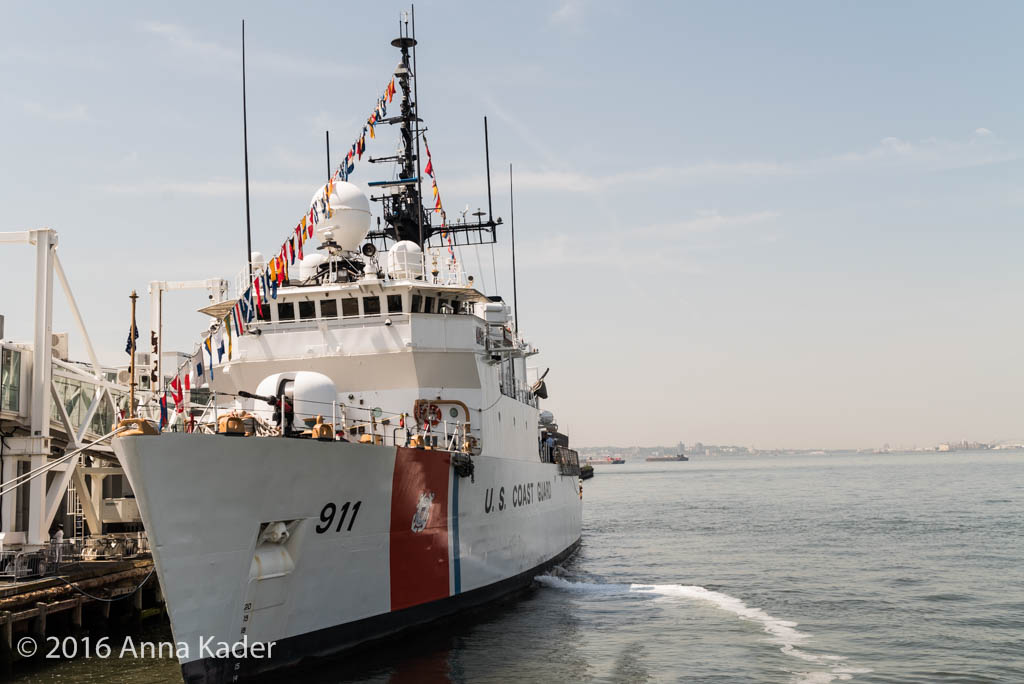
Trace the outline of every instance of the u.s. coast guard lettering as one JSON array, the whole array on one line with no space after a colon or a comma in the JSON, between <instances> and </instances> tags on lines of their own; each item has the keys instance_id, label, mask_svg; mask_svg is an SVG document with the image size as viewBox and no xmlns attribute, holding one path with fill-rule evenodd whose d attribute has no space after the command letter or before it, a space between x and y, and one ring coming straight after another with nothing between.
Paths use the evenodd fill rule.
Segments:
<instances>
[{"instance_id":1,"label":"u.s. coast guard lettering","mask_svg":"<svg viewBox=\"0 0 1024 684\"><path fill-rule=\"evenodd\" d=\"M535 502L542 502L552 498L551 481L543 481L523 483L512 486L510 499L513 509L533 504ZM501 511L505 510L506 505L505 498L505 487L499 487L497 501L495 503L494 488L488 488L485 492L485 513L490 513L494 510Z\"/></svg>"},{"instance_id":2,"label":"u.s. coast guard lettering","mask_svg":"<svg viewBox=\"0 0 1024 684\"><path fill-rule=\"evenodd\" d=\"M494 492L494 488L488 488L485 492L485 513L490 513L495 509ZM498 511L503 511L505 507L505 491L504 487L499 487L498 500L496 506Z\"/></svg>"}]
</instances>

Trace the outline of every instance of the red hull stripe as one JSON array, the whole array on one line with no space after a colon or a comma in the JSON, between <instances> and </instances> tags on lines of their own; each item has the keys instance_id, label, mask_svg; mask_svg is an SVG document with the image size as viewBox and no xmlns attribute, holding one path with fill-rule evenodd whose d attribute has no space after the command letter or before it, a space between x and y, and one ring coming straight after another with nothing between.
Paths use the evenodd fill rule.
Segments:
<instances>
[{"instance_id":1,"label":"red hull stripe","mask_svg":"<svg viewBox=\"0 0 1024 684\"><path fill-rule=\"evenodd\" d=\"M390 560L391 611L399 610L450 596L448 506L450 474L450 454L442 452L398 447L393 476L391 507Z\"/></svg>"}]
</instances>

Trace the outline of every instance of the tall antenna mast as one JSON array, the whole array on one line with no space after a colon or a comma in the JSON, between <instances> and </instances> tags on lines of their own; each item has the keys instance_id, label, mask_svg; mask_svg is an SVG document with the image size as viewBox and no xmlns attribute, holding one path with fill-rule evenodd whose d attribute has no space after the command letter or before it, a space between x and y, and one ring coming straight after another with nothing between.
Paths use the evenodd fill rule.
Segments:
<instances>
[{"instance_id":1,"label":"tall antenna mast","mask_svg":"<svg viewBox=\"0 0 1024 684\"><path fill-rule=\"evenodd\" d=\"M251 219L250 212L250 197L247 144L247 118L246 95L245 68L245 21L242 19L242 74L243 96L243 134L244 156L245 180L246 214L247 244L247 251L246 262L248 266L248 275L251 282L252 275Z\"/></svg>"},{"instance_id":2,"label":"tall antenna mast","mask_svg":"<svg viewBox=\"0 0 1024 684\"><path fill-rule=\"evenodd\" d=\"M422 248L424 242L423 235L422 179L420 157L420 138L418 108L418 72L416 64L415 15L415 6L411 2L412 34L412 56L414 111L415 121L416 159L417 185L417 192L419 204L417 215L419 234L419 243Z\"/></svg>"},{"instance_id":3,"label":"tall antenna mast","mask_svg":"<svg viewBox=\"0 0 1024 684\"><path fill-rule=\"evenodd\" d=\"M326 143L327 172L327 182L330 183L331 173L330 150L329 135L329 131L325 131Z\"/></svg>"},{"instance_id":4,"label":"tall antenna mast","mask_svg":"<svg viewBox=\"0 0 1024 684\"><path fill-rule=\"evenodd\" d=\"M489 157L489 140L488 133L487 116L484 117L485 139L485 148L486 170L488 194L488 220L489 222L493 220L492 208L491 187Z\"/></svg>"},{"instance_id":5,"label":"tall antenna mast","mask_svg":"<svg viewBox=\"0 0 1024 684\"><path fill-rule=\"evenodd\" d=\"M400 36L391 42L392 46L399 48L401 52L401 60L393 73L403 93L400 102L400 115L384 121L399 124L403 151L394 159L401 164L398 184L403 188L399 194L389 195L383 200L385 204L385 221L392 225L392 235L395 241L410 240L422 246L424 242L424 234L429 228L424 222L421 194L422 181L420 176L418 108L415 102L415 81L409 82L413 75L413 64L410 58L410 49L415 47L417 41L409 35L408 14L403 10Z\"/></svg>"},{"instance_id":6,"label":"tall antenna mast","mask_svg":"<svg viewBox=\"0 0 1024 684\"><path fill-rule=\"evenodd\" d=\"M510 212L511 234L512 267L513 283L513 299L514 327L517 335L518 333L518 316L517 293L516 272L515 249L514 216L513 176L512 171L512 165L510 162L509 167L510 193Z\"/></svg>"},{"instance_id":7,"label":"tall antenna mast","mask_svg":"<svg viewBox=\"0 0 1024 684\"><path fill-rule=\"evenodd\" d=\"M402 93L399 100L400 114L383 119L379 122L399 126L401 139L400 150L396 155L368 159L369 163L395 162L399 165L398 178L386 181L370 181L369 186L383 188L382 194L369 197L373 201L382 202L382 218L388 227L378 227L367 234L367 238L380 248L386 249L389 242L412 241L422 247L443 229L433 222L432 214L437 204L436 198L427 209L423 200L423 164L420 148L427 144L425 138L420 142L426 130L418 115L418 72L416 72L417 46L414 5L410 5L410 9L402 11L399 19L400 35L390 43L401 51L401 59L394 71L394 82ZM496 240L496 227L502 224L502 218L493 218L488 148L487 152L488 174L488 214L481 212L473 214L475 220L467 221L465 217L453 223L444 223L444 229L454 246L493 244ZM430 151L423 147L428 157ZM485 144L487 134L485 120Z\"/></svg>"}]
</instances>

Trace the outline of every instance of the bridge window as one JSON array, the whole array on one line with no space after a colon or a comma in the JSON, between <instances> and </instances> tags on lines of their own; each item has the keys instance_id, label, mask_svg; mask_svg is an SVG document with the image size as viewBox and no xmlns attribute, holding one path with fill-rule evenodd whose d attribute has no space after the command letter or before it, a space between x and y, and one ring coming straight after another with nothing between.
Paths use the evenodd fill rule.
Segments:
<instances>
[{"instance_id":1,"label":"bridge window","mask_svg":"<svg viewBox=\"0 0 1024 684\"><path fill-rule=\"evenodd\" d=\"M403 309L402 302L402 295L387 295L387 301L388 313L401 313Z\"/></svg>"},{"instance_id":2,"label":"bridge window","mask_svg":"<svg viewBox=\"0 0 1024 684\"><path fill-rule=\"evenodd\" d=\"M434 298L427 296L424 300L424 313L433 313L434 302Z\"/></svg>"},{"instance_id":3,"label":"bridge window","mask_svg":"<svg viewBox=\"0 0 1024 684\"><path fill-rule=\"evenodd\" d=\"M316 318L315 302L309 301L299 301L299 316L302 321L313 320Z\"/></svg>"},{"instance_id":4,"label":"bridge window","mask_svg":"<svg viewBox=\"0 0 1024 684\"><path fill-rule=\"evenodd\" d=\"M254 298L253 302L253 306L255 310L255 316L258 321L270 321L272 315L270 305L266 300L263 299L262 306L258 306Z\"/></svg>"},{"instance_id":5,"label":"bridge window","mask_svg":"<svg viewBox=\"0 0 1024 684\"><path fill-rule=\"evenodd\" d=\"M321 317L327 319L332 319L337 318L337 300L332 299L321 300L320 306L321 310Z\"/></svg>"},{"instance_id":6,"label":"bridge window","mask_svg":"<svg viewBox=\"0 0 1024 684\"><path fill-rule=\"evenodd\" d=\"M418 294L413 294L411 298L411 312L416 313L420 313L422 306L422 296Z\"/></svg>"},{"instance_id":7,"label":"bridge window","mask_svg":"<svg viewBox=\"0 0 1024 684\"><path fill-rule=\"evenodd\" d=\"M344 318L353 317L358 317L359 313L358 299L354 298L347 298L342 300L342 314Z\"/></svg>"},{"instance_id":8,"label":"bridge window","mask_svg":"<svg viewBox=\"0 0 1024 684\"><path fill-rule=\"evenodd\" d=\"M380 298L375 296L371 297L363 297L363 312L365 316L373 316L381 314L380 302Z\"/></svg>"},{"instance_id":9,"label":"bridge window","mask_svg":"<svg viewBox=\"0 0 1024 684\"><path fill-rule=\"evenodd\" d=\"M283 302L278 304L278 321L282 322L295 321L295 308L293 302Z\"/></svg>"}]
</instances>

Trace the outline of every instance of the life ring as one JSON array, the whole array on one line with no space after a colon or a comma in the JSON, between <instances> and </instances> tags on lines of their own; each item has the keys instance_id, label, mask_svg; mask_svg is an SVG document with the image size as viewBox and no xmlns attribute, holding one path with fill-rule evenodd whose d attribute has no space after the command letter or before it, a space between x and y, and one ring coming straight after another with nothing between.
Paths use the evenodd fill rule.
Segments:
<instances>
[{"instance_id":1,"label":"life ring","mask_svg":"<svg viewBox=\"0 0 1024 684\"><path fill-rule=\"evenodd\" d=\"M417 407L417 420L428 423L433 427L439 425L443 417L440 407L436 404L428 404Z\"/></svg>"}]
</instances>

